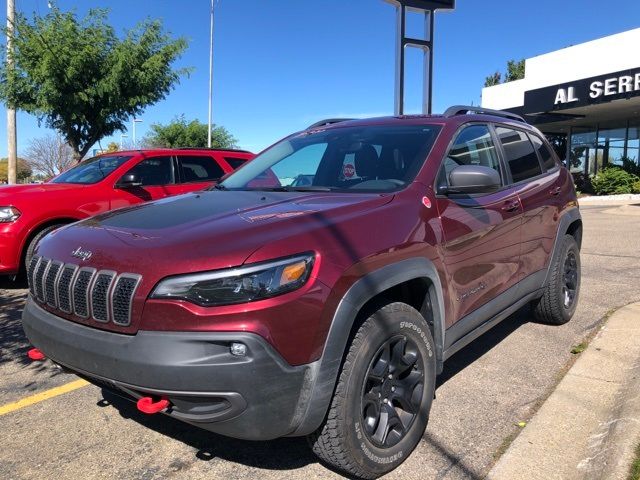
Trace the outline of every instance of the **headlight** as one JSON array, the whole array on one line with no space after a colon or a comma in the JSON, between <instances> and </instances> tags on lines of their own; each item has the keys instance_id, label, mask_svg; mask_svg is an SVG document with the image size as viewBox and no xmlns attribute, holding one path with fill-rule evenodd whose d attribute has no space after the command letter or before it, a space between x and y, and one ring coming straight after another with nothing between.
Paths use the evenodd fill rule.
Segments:
<instances>
[{"instance_id":1,"label":"headlight","mask_svg":"<svg viewBox=\"0 0 640 480\"><path fill-rule=\"evenodd\" d=\"M0 223L8 223L12 222L16 220L20 217L21 213L17 208L9 206L10 207L0 207Z\"/></svg>"},{"instance_id":2,"label":"headlight","mask_svg":"<svg viewBox=\"0 0 640 480\"><path fill-rule=\"evenodd\" d=\"M250 302L268 298L295 290L303 286L309 278L313 266L314 254L305 254L279 260L235 268L194 274L190 274L167 278L159 283L152 293L151 298L180 299L206 307Z\"/></svg>"}]
</instances>

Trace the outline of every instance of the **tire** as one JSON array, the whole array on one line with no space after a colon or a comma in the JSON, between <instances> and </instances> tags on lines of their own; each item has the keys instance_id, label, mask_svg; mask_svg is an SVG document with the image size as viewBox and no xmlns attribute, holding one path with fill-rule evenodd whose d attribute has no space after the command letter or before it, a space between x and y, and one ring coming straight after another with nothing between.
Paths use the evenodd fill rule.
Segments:
<instances>
[{"instance_id":1,"label":"tire","mask_svg":"<svg viewBox=\"0 0 640 480\"><path fill-rule=\"evenodd\" d=\"M348 349L326 419L319 429L307 438L315 454L326 463L355 477L373 479L390 472L403 462L420 442L426 427L435 389L436 367L435 348L428 324L418 311L405 303L390 303L375 311L358 329Z\"/></svg>"},{"instance_id":2,"label":"tire","mask_svg":"<svg viewBox=\"0 0 640 480\"><path fill-rule=\"evenodd\" d=\"M22 276L26 276L26 270L32 259L34 254L35 249L40 240L49 233L65 224L60 223L56 224L50 225L37 232L35 236L31 239L28 245L24 255L24 261L21 266L21 270Z\"/></svg>"},{"instance_id":3,"label":"tire","mask_svg":"<svg viewBox=\"0 0 640 480\"><path fill-rule=\"evenodd\" d=\"M548 282L544 289L542 297L532 303L532 308L536 320L542 323L554 325L561 325L567 323L575 313L579 297L581 273L580 252L576 241L573 236L566 234L562 239L558 254L553 261L550 269Z\"/></svg>"}]
</instances>

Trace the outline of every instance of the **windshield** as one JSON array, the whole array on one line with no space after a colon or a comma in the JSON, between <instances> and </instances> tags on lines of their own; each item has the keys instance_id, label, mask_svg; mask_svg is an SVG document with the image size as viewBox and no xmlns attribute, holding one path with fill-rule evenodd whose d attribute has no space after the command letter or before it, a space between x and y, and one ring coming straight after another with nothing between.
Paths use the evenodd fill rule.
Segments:
<instances>
[{"instance_id":1,"label":"windshield","mask_svg":"<svg viewBox=\"0 0 640 480\"><path fill-rule=\"evenodd\" d=\"M264 152L225 180L217 189L226 189L325 191L333 190L381 192L399 189L412 182L429 154L440 128L436 125L384 126L362 126L346 127L301 133L280 142Z\"/></svg>"},{"instance_id":2,"label":"windshield","mask_svg":"<svg viewBox=\"0 0 640 480\"><path fill-rule=\"evenodd\" d=\"M64 172L52 180L51 183L93 184L102 180L122 164L131 158L131 156L99 156L84 161L78 165Z\"/></svg>"}]
</instances>

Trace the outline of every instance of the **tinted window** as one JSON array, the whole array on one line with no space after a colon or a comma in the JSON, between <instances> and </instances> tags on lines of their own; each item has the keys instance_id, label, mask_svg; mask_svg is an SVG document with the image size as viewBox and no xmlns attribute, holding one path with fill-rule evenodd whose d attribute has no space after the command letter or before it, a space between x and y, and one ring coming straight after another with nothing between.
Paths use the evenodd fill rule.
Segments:
<instances>
[{"instance_id":1,"label":"tinted window","mask_svg":"<svg viewBox=\"0 0 640 480\"><path fill-rule=\"evenodd\" d=\"M143 160L127 172L138 176L142 186L155 186L173 184L174 180L173 167L171 157L153 157Z\"/></svg>"},{"instance_id":2,"label":"tinted window","mask_svg":"<svg viewBox=\"0 0 640 480\"><path fill-rule=\"evenodd\" d=\"M459 133L447 156L444 160L441 172L442 177L440 183L447 185L450 172L457 167L463 165L476 165L488 167L493 169L500 173L500 165L496 149L491 136L488 126L484 125L473 125L466 128Z\"/></svg>"},{"instance_id":3,"label":"tinted window","mask_svg":"<svg viewBox=\"0 0 640 480\"><path fill-rule=\"evenodd\" d=\"M254 189L258 188L287 189L311 189L351 191L387 191L399 189L413 180L426 160L441 127L433 125L409 125L405 126L365 125L302 132L278 143L264 152L235 172L222 183L228 189Z\"/></svg>"},{"instance_id":4,"label":"tinted window","mask_svg":"<svg viewBox=\"0 0 640 480\"><path fill-rule=\"evenodd\" d=\"M551 152L541 139L534 135L530 135L530 137L533 142L534 146L537 151L539 156L542 161L545 170L547 171L555 168L556 164L555 160Z\"/></svg>"},{"instance_id":5,"label":"tinted window","mask_svg":"<svg viewBox=\"0 0 640 480\"><path fill-rule=\"evenodd\" d=\"M131 158L131 156L103 156L89 159L68 170L52 180L51 183L62 183L91 184L96 183L102 180L117 168Z\"/></svg>"},{"instance_id":6,"label":"tinted window","mask_svg":"<svg viewBox=\"0 0 640 480\"><path fill-rule=\"evenodd\" d=\"M184 182L199 182L216 180L224 175L224 171L214 159L210 157L196 156L178 156L182 169Z\"/></svg>"},{"instance_id":7,"label":"tinted window","mask_svg":"<svg viewBox=\"0 0 640 480\"><path fill-rule=\"evenodd\" d=\"M523 132L502 127L497 127L496 131L504 150L506 158L512 177L514 183L516 183L536 176L542 173L541 167L533 147L526 134Z\"/></svg>"},{"instance_id":8,"label":"tinted window","mask_svg":"<svg viewBox=\"0 0 640 480\"><path fill-rule=\"evenodd\" d=\"M230 157L224 157L225 160L234 170L238 168L244 164L247 160L242 158Z\"/></svg>"}]
</instances>

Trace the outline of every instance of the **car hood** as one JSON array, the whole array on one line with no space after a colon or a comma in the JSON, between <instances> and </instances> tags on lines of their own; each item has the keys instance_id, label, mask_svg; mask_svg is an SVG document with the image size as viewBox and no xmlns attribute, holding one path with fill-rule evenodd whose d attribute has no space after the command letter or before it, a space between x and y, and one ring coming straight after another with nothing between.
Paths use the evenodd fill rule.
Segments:
<instances>
[{"instance_id":1,"label":"car hood","mask_svg":"<svg viewBox=\"0 0 640 480\"><path fill-rule=\"evenodd\" d=\"M244 191L204 191L169 198L105 213L57 230L39 244L39 254L66 262L79 263L70 253L78 248L91 251L93 256L85 263L95 268L138 273L153 272L150 278L241 265L250 255L261 247L288 237L294 237L326 227L328 221L334 223L389 202L394 195Z\"/></svg>"},{"instance_id":2,"label":"car hood","mask_svg":"<svg viewBox=\"0 0 640 480\"><path fill-rule=\"evenodd\" d=\"M15 205L26 195L40 194L48 192L58 192L80 188L82 188L82 185L70 184L45 183L41 184L8 185L0 186L0 205Z\"/></svg>"}]
</instances>

